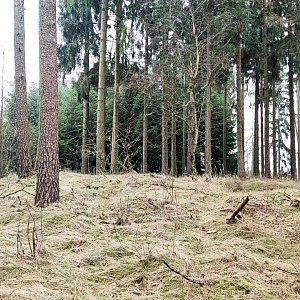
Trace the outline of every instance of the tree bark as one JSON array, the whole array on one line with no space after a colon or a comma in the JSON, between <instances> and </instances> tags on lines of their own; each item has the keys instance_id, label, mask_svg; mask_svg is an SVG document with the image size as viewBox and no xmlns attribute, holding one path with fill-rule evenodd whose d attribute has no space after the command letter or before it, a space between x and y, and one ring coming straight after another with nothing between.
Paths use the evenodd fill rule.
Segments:
<instances>
[{"instance_id":1,"label":"tree bark","mask_svg":"<svg viewBox=\"0 0 300 300\"><path fill-rule=\"evenodd\" d=\"M212 111L211 102L211 86L210 82L211 78L211 41L210 30L210 26L208 23L207 28L207 43L206 47L207 57L206 63L207 67L206 81L205 98L206 107L205 122L205 172L208 176L212 175L211 154L211 109Z\"/></svg>"},{"instance_id":2,"label":"tree bark","mask_svg":"<svg viewBox=\"0 0 300 300\"><path fill-rule=\"evenodd\" d=\"M4 144L3 138L4 138L3 118L4 104L4 51L3 49L2 62L1 81L1 95L0 114L0 177L4 176L4 160L5 162L4 155Z\"/></svg>"},{"instance_id":3,"label":"tree bark","mask_svg":"<svg viewBox=\"0 0 300 300\"><path fill-rule=\"evenodd\" d=\"M276 89L275 78L273 78L272 87L272 92L273 108L273 112L272 121L273 125L272 132L272 138L273 156L273 178L275 178L278 176L277 171L277 155L276 136L277 131L276 112Z\"/></svg>"},{"instance_id":4,"label":"tree bark","mask_svg":"<svg viewBox=\"0 0 300 300\"><path fill-rule=\"evenodd\" d=\"M14 35L15 71L15 97L16 119L17 145L17 150L18 164L17 173L19 178L24 178L28 176L32 169L32 160L30 150L28 119L27 102L26 70L25 69L25 38L24 15L24 0L14 0Z\"/></svg>"},{"instance_id":5,"label":"tree bark","mask_svg":"<svg viewBox=\"0 0 300 300\"><path fill-rule=\"evenodd\" d=\"M169 170L168 159L168 114L167 110L168 100L168 96L169 96L167 92L168 86L168 81L166 68L167 48L168 37L168 33L165 33L163 39L163 60L162 81L162 174L168 174Z\"/></svg>"},{"instance_id":6,"label":"tree bark","mask_svg":"<svg viewBox=\"0 0 300 300\"><path fill-rule=\"evenodd\" d=\"M243 125L244 121L243 114L244 109L243 105L243 101L241 93L242 89L242 84L241 63L241 47L240 42L237 49L237 146L238 150L237 154L238 164L238 175L241 179L245 177L245 172L244 153L243 148L244 150L243 141Z\"/></svg>"},{"instance_id":7,"label":"tree bark","mask_svg":"<svg viewBox=\"0 0 300 300\"><path fill-rule=\"evenodd\" d=\"M261 176L264 177L265 172L264 147L264 126L263 101L263 82L264 81L260 80L261 84L260 91L260 126L261 150Z\"/></svg>"},{"instance_id":8,"label":"tree bark","mask_svg":"<svg viewBox=\"0 0 300 300\"><path fill-rule=\"evenodd\" d=\"M84 61L84 74L82 82L82 88L81 88L83 108L83 114L82 143L82 158L81 171L84 175L89 173L89 155L90 151L89 146L89 100L90 88L88 76L89 68L89 53L90 55L89 46L89 40L90 36L89 33L90 13L89 8L86 2L85 13L85 38Z\"/></svg>"},{"instance_id":9,"label":"tree bark","mask_svg":"<svg viewBox=\"0 0 300 300\"><path fill-rule=\"evenodd\" d=\"M264 83L263 88L264 96L265 118L264 129L265 151L265 170L264 174L266 178L271 178L270 162L270 149L269 134L270 136L269 129L269 93L268 70L268 60L267 39L267 35L266 12L266 0L263 0L263 15L262 19L263 23L262 29L263 49L263 81Z\"/></svg>"},{"instance_id":10,"label":"tree bark","mask_svg":"<svg viewBox=\"0 0 300 300\"><path fill-rule=\"evenodd\" d=\"M57 84L57 39L56 16L56 0L39 0L39 24L40 29L39 33L40 47L40 126L38 152L37 169L37 184L36 189L35 204L39 206L46 206L51 203L59 201L59 171L58 148L58 107Z\"/></svg>"},{"instance_id":11,"label":"tree bark","mask_svg":"<svg viewBox=\"0 0 300 300\"><path fill-rule=\"evenodd\" d=\"M226 175L227 173L227 126L227 118L228 114L227 112L228 106L227 101L228 101L227 97L228 95L227 86L227 82L225 82L224 91L224 99L223 118L223 174Z\"/></svg>"},{"instance_id":12,"label":"tree bark","mask_svg":"<svg viewBox=\"0 0 300 300\"><path fill-rule=\"evenodd\" d=\"M120 59L121 37L121 32L122 4L122 0L117 0L116 7L116 18L115 20L116 24L115 28L116 32L116 36L115 59L115 66L114 89L114 95L113 118L112 139L111 162L111 172L116 174L119 170L118 166L119 164L119 127L118 129L119 123L119 109L120 87Z\"/></svg>"},{"instance_id":13,"label":"tree bark","mask_svg":"<svg viewBox=\"0 0 300 300\"><path fill-rule=\"evenodd\" d=\"M108 0L103 0L101 8L101 17L100 40L99 51L100 55L99 60L99 73L98 94L97 117L96 153L96 174L100 174L105 172L105 108L106 86L106 50L107 30L108 8Z\"/></svg>"},{"instance_id":14,"label":"tree bark","mask_svg":"<svg viewBox=\"0 0 300 300\"><path fill-rule=\"evenodd\" d=\"M146 80L144 88L144 102L143 123L143 152L142 165L143 173L147 173L148 171L148 126L149 104L149 81L148 83L149 61L150 57L149 56L149 44L148 29L146 26L145 31L145 65L144 76Z\"/></svg>"},{"instance_id":15,"label":"tree bark","mask_svg":"<svg viewBox=\"0 0 300 300\"><path fill-rule=\"evenodd\" d=\"M258 118L259 110L259 91L260 85L259 87L260 78L258 74L256 74L255 83L255 108L254 127L254 139L253 143L254 147L253 154L253 175L255 176L259 176L259 122Z\"/></svg>"},{"instance_id":16,"label":"tree bark","mask_svg":"<svg viewBox=\"0 0 300 300\"><path fill-rule=\"evenodd\" d=\"M172 176L177 176L177 153L176 149L177 139L177 122L176 118L177 114L176 109L176 103L175 86L175 82L176 78L175 75L174 70L172 70L172 74L171 95L172 99L171 100L172 111L171 122L171 168L170 172Z\"/></svg>"},{"instance_id":17,"label":"tree bark","mask_svg":"<svg viewBox=\"0 0 300 300\"><path fill-rule=\"evenodd\" d=\"M294 77L293 59L293 55L289 48L288 55L288 64L289 68L288 75L289 99L289 103L290 123L290 148L291 170L291 177L294 181L295 180L297 175L296 164L296 159L295 138L295 120L294 99L294 82L293 75Z\"/></svg>"},{"instance_id":18,"label":"tree bark","mask_svg":"<svg viewBox=\"0 0 300 300\"><path fill-rule=\"evenodd\" d=\"M298 180L300 180L300 74L298 74L297 77L297 98L298 114L297 118L298 126Z\"/></svg>"}]
</instances>

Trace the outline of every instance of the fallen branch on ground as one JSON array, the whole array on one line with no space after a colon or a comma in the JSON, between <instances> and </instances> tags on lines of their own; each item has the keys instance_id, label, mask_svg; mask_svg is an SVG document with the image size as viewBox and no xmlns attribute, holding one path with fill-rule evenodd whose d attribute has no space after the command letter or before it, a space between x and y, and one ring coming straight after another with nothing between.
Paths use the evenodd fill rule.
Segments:
<instances>
[{"instance_id":1,"label":"fallen branch on ground","mask_svg":"<svg viewBox=\"0 0 300 300\"><path fill-rule=\"evenodd\" d=\"M170 266L167 262L163 260L163 262L166 266L168 268L173 272L179 275L188 281L193 283L196 284L203 286L204 284L205 283L197 280L195 280L190 278L176 270Z\"/></svg>"},{"instance_id":2,"label":"fallen branch on ground","mask_svg":"<svg viewBox=\"0 0 300 300\"><path fill-rule=\"evenodd\" d=\"M236 219L235 219L238 214L242 211L249 201L249 197L247 196L237 209L232 215L229 219L226 219L227 223L232 223L236 222Z\"/></svg>"}]
</instances>

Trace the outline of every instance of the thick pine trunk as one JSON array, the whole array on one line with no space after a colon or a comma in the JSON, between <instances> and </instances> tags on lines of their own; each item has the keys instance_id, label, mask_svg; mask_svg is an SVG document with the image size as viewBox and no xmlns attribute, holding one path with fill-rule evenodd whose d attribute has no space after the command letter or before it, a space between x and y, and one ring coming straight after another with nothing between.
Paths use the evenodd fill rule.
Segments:
<instances>
[{"instance_id":1,"label":"thick pine trunk","mask_svg":"<svg viewBox=\"0 0 300 300\"><path fill-rule=\"evenodd\" d=\"M107 30L108 8L108 0L103 0L101 8L101 17L100 40L99 51L100 55L99 60L99 72L98 93L97 116L97 122L96 145L96 174L100 174L105 172L105 107L106 85L106 50Z\"/></svg>"},{"instance_id":2,"label":"thick pine trunk","mask_svg":"<svg viewBox=\"0 0 300 300\"><path fill-rule=\"evenodd\" d=\"M14 42L15 56L15 97L16 119L17 143L17 150L18 164L17 173L19 178L23 178L28 176L32 169L32 160L30 152L29 132L28 123L27 100L26 74L25 67L25 38L24 15L24 0L14 0L14 32L15 38Z\"/></svg>"},{"instance_id":3,"label":"thick pine trunk","mask_svg":"<svg viewBox=\"0 0 300 300\"><path fill-rule=\"evenodd\" d=\"M254 138L253 143L254 147L253 154L253 175L255 176L259 176L259 120L258 116L259 112L259 90L260 86L259 85L260 79L258 74L257 73L255 80L255 107L254 126Z\"/></svg>"},{"instance_id":4,"label":"thick pine trunk","mask_svg":"<svg viewBox=\"0 0 300 300\"><path fill-rule=\"evenodd\" d=\"M121 24L122 4L122 0L117 0L116 9L116 21L115 19L116 24L115 28L116 32L116 36L115 59L115 66L114 89L114 95L113 118L112 138L111 161L111 172L116 174L119 170L118 166L119 164L119 144L118 146L119 140L119 109L120 87L120 58L121 36Z\"/></svg>"},{"instance_id":5,"label":"thick pine trunk","mask_svg":"<svg viewBox=\"0 0 300 300\"><path fill-rule=\"evenodd\" d=\"M262 80L260 80L261 84L260 93L260 131L261 155L261 176L264 176L265 172L265 168L264 149L264 126L263 101L263 84Z\"/></svg>"},{"instance_id":6,"label":"thick pine trunk","mask_svg":"<svg viewBox=\"0 0 300 300\"><path fill-rule=\"evenodd\" d=\"M177 139L177 122L176 117L177 113L176 108L176 104L175 85L175 81L176 79L175 74L173 69L172 71L172 75L171 98L172 113L171 120L171 168L170 172L172 176L177 176L177 153L176 149Z\"/></svg>"},{"instance_id":7,"label":"thick pine trunk","mask_svg":"<svg viewBox=\"0 0 300 300\"><path fill-rule=\"evenodd\" d=\"M211 86L210 82L211 78L211 54L210 25L207 25L207 43L206 47L207 57L207 62L206 60L207 68L206 80L205 99L206 108L205 119L205 173L209 176L211 176L212 172L211 155L211 116L212 112L211 97Z\"/></svg>"},{"instance_id":8,"label":"thick pine trunk","mask_svg":"<svg viewBox=\"0 0 300 300\"><path fill-rule=\"evenodd\" d=\"M149 104L149 84L148 80L149 60L149 43L148 30L146 27L145 32L145 65L144 76L146 80L144 87L144 102L143 123L143 148L142 167L143 173L147 173L148 171L148 126Z\"/></svg>"},{"instance_id":9,"label":"thick pine trunk","mask_svg":"<svg viewBox=\"0 0 300 300\"><path fill-rule=\"evenodd\" d=\"M244 120L243 115L244 106L243 108L242 89L242 83L241 62L241 47L240 43L237 49L237 146L238 150L237 154L238 164L238 175L241 179L245 177L245 172L244 153L243 148L244 150L243 141L243 131L244 125L243 127Z\"/></svg>"},{"instance_id":10,"label":"thick pine trunk","mask_svg":"<svg viewBox=\"0 0 300 300\"><path fill-rule=\"evenodd\" d=\"M39 0L40 44L40 126L38 152L37 169L37 184L36 189L35 204L39 206L46 206L59 200L59 171L58 148L58 107L57 84L57 40L56 17L56 0Z\"/></svg>"}]
</instances>

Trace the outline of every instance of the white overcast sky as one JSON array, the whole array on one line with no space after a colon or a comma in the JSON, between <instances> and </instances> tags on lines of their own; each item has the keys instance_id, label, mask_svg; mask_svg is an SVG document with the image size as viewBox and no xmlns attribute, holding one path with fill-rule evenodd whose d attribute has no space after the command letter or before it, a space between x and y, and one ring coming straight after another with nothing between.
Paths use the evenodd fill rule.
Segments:
<instances>
[{"instance_id":1,"label":"white overcast sky","mask_svg":"<svg viewBox=\"0 0 300 300\"><path fill-rule=\"evenodd\" d=\"M1 54L0 65L2 71L2 53L4 49L4 80L5 92L11 91L14 78L14 0L0 0L0 44ZM39 79L39 58L38 25L38 0L24 0L25 10L25 25L26 31L25 35L26 53L26 69L27 81L28 87L34 83L37 84Z\"/></svg>"}]
</instances>

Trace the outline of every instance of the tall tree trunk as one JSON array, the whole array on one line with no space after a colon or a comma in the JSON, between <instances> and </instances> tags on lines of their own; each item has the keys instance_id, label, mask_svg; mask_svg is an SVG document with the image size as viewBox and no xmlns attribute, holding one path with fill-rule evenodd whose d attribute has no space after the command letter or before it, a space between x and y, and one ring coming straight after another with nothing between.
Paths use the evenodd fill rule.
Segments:
<instances>
[{"instance_id":1,"label":"tall tree trunk","mask_svg":"<svg viewBox=\"0 0 300 300\"><path fill-rule=\"evenodd\" d=\"M300 180L300 74L298 74L297 79L297 98L298 114L297 118L298 126L298 180Z\"/></svg>"},{"instance_id":2,"label":"tall tree trunk","mask_svg":"<svg viewBox=\"0 0 300 300\"><path fill-rule=\"evenodd\" d=\"M183 108L182 119L183 117L182 126L182 175L186 174L187 170L187 164L186 166L187 158L186 160L187 156L187 134L186 136L187 128L187 107L186 102L184 97L183 104Z\"/></svg>"},{"instance_id":3,"label":"tall tree trunk","mask_svg":"<svg viewBox=\"0 0 300 300\"><path fill-rule=\"evenodd\" d=\"M263 100L263 82L264 81L260 80L261 84L259 85L261 86L260 91L260 125L261 149L261 176L265 177L264 176L265 172L264 147L264 125Z\"/></svg>"},{"instance_id":4,"label":"tall tree trunk","mask_svg":"<svg viewBox=\"0 0 300 300\"><path fill-rule=\"evenodd\" d=\"M84 67L84 74L82 82L82 88L81 88L83 108L83 114L82 143L82 156L81 173L85 174L89 173L89 155L90 151L89 146L89 100L90 88L88 76L89 68L89 41L90 37L89 33L90 13L88 5L86 1L85 14L85 32Z\"/></svg>"},{"instance_id":5,"label":"tall tree trunk","mask_svg":"<svg viewBox=\"0 0 300 300\"><path fill-rule=\"evenodd\" d=\"M166 67L167 67L166 63L167 57L167 51L168 33L165 33L163 39L163 54L162 87L162 174L168 174L169 170L168 163L168 110L167 112L168 100L169 96L167 92L168 88L168 83Z\"/></svg>"},{"instance_id":6,"label":"tall tree trunk","mask_svg":"<svg viewBox=\"0 0 300 300\"><path fill-rule=\"evenodd\" d=\"M119 145L118 147L119 140L119 109L120 87L120 59L121 37L121 29L122 7L122 0L117 0L116 7L116 18L115 20L116 24L115 28L116 32L116 36L115 59L115 66L114 89L114 95L113 118L112 138L111 161L111 169L112 173L118 173L119 155Z\"/></svg>"},{"instance_id":7,"label":"tall tree trunk","mask_svg":"<svg viewBox=\"0 0 300 300\"><path fill-rule=\"evenodd\" d=\"M59 171L58 148L58 107L57 84L57 39L56 16L56 0L39 0L39 23L40 30L39 34L40 48L40 126L38 152L37 171L37 184L36 189L35 204L41 206L46 206L50 203L59 201Z\"/></svg>"},{"instance_id":8,"label":"tall tree trunk","mask_svg":"<svg viewBox=\"0 0 300 300\"><path fill-rule=\"evenodd\" d=\"M291 169L291 178L295 180L297 175L296 166L296 159L295 138L295 120L294 99L294 82L293 78L294 74L293 61L293 55L289 48L288 55L288 64L289 68L288 75L289 99L289 103L290 123L290 147Z\"/></svg>"},{"instance_id":9,"label":"tall tree trunk","mask_svg":"<svg viewBox=\"0 0 300 300\"><path fill-rule=\"evenodd\" d=\"M172 108L171 127L171 168L170 172L172 176L177 176L177 153L176 149L177 139L177 125L176 114L177 116L176 108L176 104L175 85L176 79L174 70L172 70L171 73L171 83L172 81L171 88L171 104Z\"/></svg>"},{"instance_id":10,"label":"tall tree trunk","mask_svg":"<svg viewBox=\"0 0 300 300\"><path fill-rule=\"evenodd\" d=\"M256 75L255 82L255 108L254 127L254 138L253 143L254 147L253 154L253 175L255 176L259 176L259 122L258 118L259 110L259 88L260 88L259 84L260 80L258 72Z\"/></svg>"},{"instance_id":11,"label":"tall tree trunk","mask_svg":"<svg viewBox=\"0 0 300 300\"><path fill-rule=\"evenodd\" d=\"M270 159L270 149L269 134L270 136L269 129L269 93L268 70L268 61L267 38L267 34L266 11L266 0L263 0L263 15L262 19L263 23L262 29L263 55L263 80L264 84L263 86L264 98L265 112L264 110L265 116L264 130L265 150L265 170L264 174L266 178L271 178Z\"/></svg>"},{"instance_id":12,"label":"tall tree trunk","mask_svg":"<svg viewBox=\"0 0 300 300\"><path fill-rule=\"evenodd\" d=\"M1 81L1 95L0 114L0 177L4 176L4 161L5 163L4 156L4 140L3 142L4 135L3 120L4 102L4 51L3 49L2 62Z\"/></svg>"},{"instance_id":13,"label":"tall tree trunk","mask_svg":"<svg viewBox=\"0 0 300 300\"><path fill-rule=\"evenodd\" d=\"M244 124L243 112L244 110L242 96L242 83L241 62L241 44L239 43L237 50L237 146L238 150L237 154L238 162L238 175L241 179L245 177L245 170L244 153L243 148L244 150L243 141L243 122Z\"/></svg>"},{"instance_id":14,"label":"tall tree trunk","mask_svg":"<svg viewBox=\"0 0 300 300\"><path fill-rule=\"evenodd\" d=\"M277 155L276 136L277 131L276 112L276 87L275 78L273 78L272 87L272 94L273 106L273 110L272 114L273 114L272 119L273 127L272 134L272 138L273 156L273 178L275 178L278 176L277 171Z\"/></svg>"},{"instance_id":15,"label":"tall tree trunk","mask_svg":"<svg viewBox=\"0 0 300 300\"><path fill-rule=\"evenodd\" d=\"M143 173L147 173L148 171L148 126L149 104L149 84L148 80L149 62L150 57L149 56L149 44L148 29L146 26L145 31L145 65L144 76L146 80L144 87L144 102L143 123L143 154L142 163Z\"/></svg>"},{"instance_id":16,"label":"tall tree trunk","mask_svg":"<svg viewBox=\"0 0 300 300\"><path fill-rule=\"evenodd\" d=\"M106 50L107 30L108 8L108 0L103 0L101 8L101 21L100 36L99 55L100 53L99 62L99 71L98 94L97 117L96 156L96 174L100 174L105 172L105 108L106 86Z\"/></svg>"},{"instance_id":17,"label":"tall tree trunk","mask_svg":"<svg viewBox=\"0 0 300 300\"><path fill-rule=\"evenodd\" d=\"M26 74L25 67L25 38L24 15L24 0L14 0L14 27L15 71L15 97L16 119L17 143L17 150L18 164L17 173L19 178L24 178L28 176L32 169L32 160L30 152L30 149L28 121L27 100Z\"/></svg>"},{"instance_id":18,"label":"tall tree trunk","mask_svg":"<svg viewBox=\"0 0 300 300\"><path fill-rule=\"evenodd\" d=\"M223 118L223 174L226 175L227 173L227 126L227 118L228 114L227 112L228 106L227 101L228 101L227 96L228 92L227 89L227 82L225 82L224 91L224 99Z\"/></svg>"},{"instance_id":19,"label":"tall tree trunk","mask_svg":"<svg viewBox=\"0 0 300 300\"><path fill-rule=\"evenodd\" d=\"M205 173L210 177L212 173L211 156L211 108L212 110L211 103L211 86L210 82L211 78L211 41L210 30L210 26L208 23L207 28L207 46L206 44L207 59L206 63L207 67L206 81L205 98L206 107L205 122Z\"/></svg>"}]
</instances>

